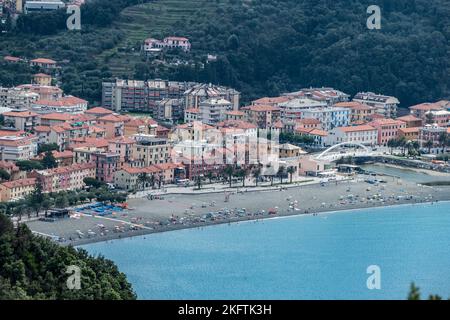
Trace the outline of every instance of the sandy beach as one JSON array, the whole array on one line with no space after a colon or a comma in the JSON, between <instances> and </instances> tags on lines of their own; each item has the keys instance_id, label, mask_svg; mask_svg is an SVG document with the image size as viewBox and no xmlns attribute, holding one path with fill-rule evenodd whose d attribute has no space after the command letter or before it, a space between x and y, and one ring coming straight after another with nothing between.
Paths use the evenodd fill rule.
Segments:
<instances>
[{"instance_id":1,"label":"sandy beach","mask_svg":"<svg viewBox=\"0 0 450 320\"><path fill-rule=\"evenodd\" d=\"M149 200L145 198L128 200L130 209L103 217L92 215L82 215L76 218L66 218L54 222L32 221L26 223L36 233L59 238L62 245L80 245L95 242L187 228L197 228L209 225L284 216L307 214L391 205L450 200L450 187L429 187L387 176L379 176L383 183L373 184L364 181L365 176L357 176L355 180L343 182L330 182L323 185L317 184L263 191L232 193L226 203L225 193L186 195L165 195L161 200ZM276 211L276 214L270 214L269 210Z\"/></svg>"}]
</instances>

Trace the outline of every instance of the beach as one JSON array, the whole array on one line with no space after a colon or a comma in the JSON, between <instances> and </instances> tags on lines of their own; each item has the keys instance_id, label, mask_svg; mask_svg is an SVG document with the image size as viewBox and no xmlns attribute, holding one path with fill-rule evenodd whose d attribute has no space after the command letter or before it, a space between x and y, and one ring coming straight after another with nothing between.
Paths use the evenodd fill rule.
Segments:
<instances>
[{"instance_id":1,"label":"beach","mask_svg":"<svg viewBox=\"0 0 450 320\"><path fill-rule=\"evenodd\" d=\"M378 176L379 183L367 182L368 176L358 175L353 180L338 182L333 181L323 184L312 184L261 191L250 191L252 187L230 190L227 202L225 192L197 194L168 194L157 200L149 200L145 198L132 199L128 201L130 209L103 216L84 214L71 218L61 219L54 222L47 222L35 220L27 223L31 230L39 234L57 238L62 245L77 245L167 231L189 228L201 228L209 225L270 218L276 217L309 214L313 215L323 212L414 203L450 200L450 186L430 187L388 176Z\"/></svg>"}]
</instances>

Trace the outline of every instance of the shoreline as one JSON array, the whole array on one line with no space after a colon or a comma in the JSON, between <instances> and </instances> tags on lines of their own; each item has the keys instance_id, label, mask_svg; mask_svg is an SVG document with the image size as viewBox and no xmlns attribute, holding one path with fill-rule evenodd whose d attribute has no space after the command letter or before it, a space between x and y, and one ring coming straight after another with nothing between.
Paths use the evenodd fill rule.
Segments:
<instances>
[{"instance_id":1,"label":"shoreline","mask_svg":"<svg viewBox=\"0 0 450 320\"><path fill-rule=\"evenodd\" d=\"M355 206L352 208L340 208L333 210L326 210L330 208L323 208L323 212L319 209L312 213L282 213L275 215L256 218L250 217L246 218L242 218L226 221L210 221L196 225L175 225L168 227L163 227L159 229L150 231L145 229L134 231L125 232L120 235L116 234L108 235L102 238L97 238L81 239L68 244L61 244L64 245L70 245L76 247L102 242L107 242L117 240L121 240L155 234L191 229L201 229L205 227L209 227L227 224L236 224L246 222L257 222L261 221L296 217L320 215L359 211L366 209L379 209L385 207L397 207L421 205L430 205L438 203L450 203L450 195L448 199L427 201L425 202L417 202L405 201L397 203L393 203L388 205L381 205Z\"/></svg>"}]
</instances>

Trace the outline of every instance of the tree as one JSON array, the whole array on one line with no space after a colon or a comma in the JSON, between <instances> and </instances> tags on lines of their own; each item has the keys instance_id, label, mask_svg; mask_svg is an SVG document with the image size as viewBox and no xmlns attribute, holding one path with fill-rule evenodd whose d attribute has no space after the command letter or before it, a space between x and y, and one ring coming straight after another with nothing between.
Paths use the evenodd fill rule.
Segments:
<instances>
[{"instance_id":1,"label":"tree","mask_svg":"<svg viewBox=\"0 0 450 320\"><path fill-rule=\"evenodd\" d=\"M56 168L57 167L57 163L52 151L47 151L41 161L42 166L46 169Z\"/></svg>"},{"instance_id":2,"label":"tree","mask_svg":"<svg viewBox=\"0 0 450 320\"><path fill-rule=\"evenodd\" d=\"M55 206L58 208L64 208L68 207L69 203L69 200L67 195L65 194L61 194L57 196L55 200Z\"/></svg>"},{"instance_id":3,"label":"tree","mask_svg":"<svg viewBox=\"0 0 450 320\"><path fill-rule=\"evenodd\" d=\"M43 193L43 189L42 184L38 181L36 184L34 191L26 198L26 200L30 207L31 208L35 211L37 217L39 213L42 208L45 197Z\"/></svg>"},{"instance_id":4,"label":"tree","mask_svg":"<svg viewBox=\"0 0 450 320\"><path fill-rule=\"evenodd\" d=\"M0 181L8 181L10 179L10 175L5 169L1 168L0 169Z\"/></svg>"},{"instance_id":5,"label":"tree","mask_svg":"<svg viewBox=\"0 0 450 320\"><path fill-rule=\"evenodd\" d=\"M428 149L428 153L431 153L431 149L434 145L433 141L429 140L425 142L424 147Z\"/></svg>"},{"instance_id":6,"label":"tree","mask_svg":"<svg viewBox=\"0 0 450 320\"><path fill-rule=\"evenodd\" d=\"M445 151L445 149L449 142L449 140L447 132L441 132L438 139L440 145L442 149L442 153L446 152Z\"/></svg>"},{"instance_id":7,"label":"tree","mask_svg":"<svg viewBox=\"0 0 450 320\"><path fill-rule=\"evenodd\" d=\"M289 166L287 170L288 175L289 173L290 179L290 183L292 184L293 179L293 175L296 171L296 167L292 166Z\"/></svg>"},{"instance_id":8,"label":"tree","mask_svg":"<svg viewBox=\"0 0 450 320\"><path fill-rule=\"evenodd\" d=\"M235 171L233 167L234 166L228 165L227 165L224 170L225 171L223 171L225 175L229 178L229 183L230 189L232 186L232 178L235 173Z\"/></svg>"},{"instance_id":9,"label":"tree","mask_svg":"<svg viewBox=\"0 0 450 320\"><path fill-rule=\"evenodd\" d=\"M55 143L49 143L47 144L40 144L38 148L38 154L54 151L55 151L59 150L59 146Z\"/></svg>"},{"instance_id":10,"label":"tree","mask_svg":"<svg viewBox=\"0 0 450 320\"><path fill-rule=\"evenodd\" d=\"M210 179L209 180L210 185L212 182L213 177L214 179L214 174L210 171L206 174L206 178Z\"/></svg>"},{"instance_id":11,"label":"tree","mask_svg":"<svg viewBox=\"0 0 450 320\"><path fill-rule=\"evenodd\" d=\"M237 170L235 174L236 174L236 176L241 178L242 180L242 186L245 187L245 180L248 175L248 171L244 168L241 168Z\"/></svg>"},{"instance_id":12,"label":"tree","mask_svg":"<svg viewBox=\"0 0 450 320\"><path fill-rule=\"evenodd\" d=\"M252 174L255 179L255 184L257 188L258 185L258 181L261 176L261 167L259 164L253 169Z\"/></svg>"},{"instance_id":13,"label":"tree","mask_svg":"<svg viewBox=\"0 0 450 320\"><path fill-rule=\"evenodd\" d=\"M425 116L426 118L426 124L433 124L434 122L434 116L432 112L427 112Z\"/></svg>"},{"instance_id":14,"label":"tree","mask_svg":"<svg viewBox=\"0 0 450 320\"><path fill-rule=\"evenodd\" d=\"M149 182L150 182L151 177L150 179L148 175L146 172L143 172L139 174L137 178L137 186L138 190L140 185L143 191L144 189L145 191L145 185Z\"/></svg>"},{"instance_id":15,"label":"tree","mask_svg":"<svg viewBox=\"0 0 450 320\"><path fill-rule=\"evenodd\" d=\"M18 166L20 170L25 171L40 170L44 169L43 165L38 161L30 160L18 160L20 161L16 161L16 166Z\"/></svg>"},{"instance_id":16,"label":"tree","mask_svg":"<svg viewBox=\"0 0 450 320\"><path fill-rule=\"evenodd\" d=\"M84 184L89 187L98 188L100 188L106 186L106 183L103 182L91 177L87 177L83 179Z\"/></svg>"},{"instance_id":17,"label":"tree","mask_svg":"<svg viewBox=\"0 0 450 320\"><path fill-rule=\"evenodd\" d=\"M281 184L283 184L283 178L285 174L286 170L286 168L284 166L280 166L278 170L277 175L280 179Z\"/></svg>"}]
</instances>

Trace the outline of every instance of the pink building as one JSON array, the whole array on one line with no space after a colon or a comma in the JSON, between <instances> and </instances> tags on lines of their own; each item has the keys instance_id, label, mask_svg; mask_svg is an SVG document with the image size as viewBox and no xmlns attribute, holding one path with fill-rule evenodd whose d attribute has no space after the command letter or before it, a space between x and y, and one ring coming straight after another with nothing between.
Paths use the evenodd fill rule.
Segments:
<instances>
[{"instance_id":1,"label":"pink building","mask_svg":"<svg viewBox=\"0 0 450 320\"><path fill-rule=\"evenodd\" d=\"M129 162L132 158L133 147L136 143L136 140L126 137L120 137L118 138L109 140L108 150L112 153L118 154L119 156L119 168L123 167L125 163Z\"/></svg>"},{"instance_id":2,"label":"pink building","mask_svg":"<svg viewBox=\"0 0 450 320\"><path fill-rule=\"evenodd\" d=\"M391 119L387 119L379 118L367 124L373 127L378 130L378 136L377 143L380 145L387 145L387 141L398 138L399 134L399 129L406 128L406 123L402 121Z\"/></svg>"},{"instance_id":3,"label":"pink building","mask_svg":"<svg viewBox=\"0 0 450 320\"><path fill-rule=\"evenodd\" d=\"M91 156L92 163L95 163L96 169L96 174L95 176L98 181L106 182L110 183L114 181L114 173L118 170L120 163L120 156L115 153L93 153Z\"/></svg>"},{"instance_id":4,"label":"pink building","mask_svg":"<svg viewBox=\"0 0 450 320\"><path fill-rule=\"evenodd\" d=\"M82 164L77 164L70 166L31 172L31 176L36 178L42 184L43 190L45 193L84 189L85 185L83 179L88 177L95 178L96 176L96 167L95 163L86 163Z\"/></svg>"}]
</instances>

